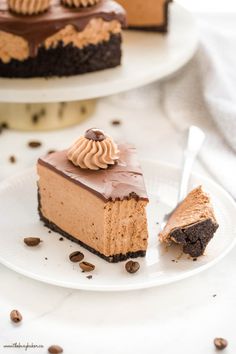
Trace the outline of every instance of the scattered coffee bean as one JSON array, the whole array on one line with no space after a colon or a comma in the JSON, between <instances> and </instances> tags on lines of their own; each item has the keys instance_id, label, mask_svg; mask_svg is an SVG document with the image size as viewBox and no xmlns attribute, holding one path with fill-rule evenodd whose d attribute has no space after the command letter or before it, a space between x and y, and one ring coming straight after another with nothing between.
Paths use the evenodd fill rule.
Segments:
<instances>
[{"instance_id":1,"label":"scattered coffee bean","mask_svg":"<svg viewBox=\"0 0 236 354\"><path fill-rule=\"evenodd\" d=\"M92 264L84 261L85 262L81 262L79 265L81 269L85 272L89 272L94 270L95 268L96 267Z\"/></svg>"},{"instance_id":2,"label":"scattered coffee bean","mask_svg":"<svg viewBox=\"0 0 236 354\"><path fill-rule=\"evenodd\" d=\"M9 158L9 162L11 163L15 163L16 161L16 157L13 155L12 154Z\"/></svg>"},{"instance_id":3,"label":"scattered coffee bean","mask_svg":"<svg viewBox=\"0 0 236 354\"><path fill-rule=\"evenodd\" d=\"M72 253L69 256L70 261L75 263L77 262L81 262L84 258L84 254L82 252L76 251Z\"/></svg>"},{"instance_id":4,"label":"scattered coffee bean","mask_svg":"<svg viewBox=\"0 0 236 354\"><path fill-rule=\"evenodd\" d=\"M228 345L228 343L226 339L222 338L216 338L214 339L214 343L215 347L219 350L222 350L226 348Z\"/></svg>"},{"instance_id":5,"label":"scattered coffee bean","mask_svg":"<svg viewBox=\"0 0 236 354\"><path fill-rule=\"evenodd\" d=\"M132 274L137 272L139 270L140 266L141 265L137 262L131 260L129 261L125 264L125 267L127 272Z\"/></svg>"},{"instance_id":6,"label":"scattered coffee bean","mask_svg":"<svg viewBox=\"0 0 236 354\"><path fill-rule=\"evenodd\" d=\"M64 241L64 239L65 238L61 237L60 236L59 241Z\"/></svg>"},{"instance_id":7,"label":"scattered coffee bean","mask_svg":"<svg viewBox=\"0 0 236 354\"><path fill-rule=\"evenodd\" d=\"M48 348L48 352L51 354L58 354L63 353L63 351L62 347L61 347L57 345L53 345Z\"/></svg>"},{"instance_id":8,"label":"scattered coffee bean","mask_svg":"<svg viewBox=\"0 0 236 354\"><path fill-rule=\"evenodd\" d=\"M24 243L28 246L33 247L39 245L41 241L40 238L34 237L26 237L28 238L24 238Z\"/></svg>"},{"instance_id":9,"label":"scattered coffee bean","mask_svg":"<svg viewBox=\"0 0 236 354\"><path fill-rule=\"evenodd\" d=\"M10 318L12 322L17 323L21 322L22 318L22 317L21 313L17 310L12 310L10 314Z\"/></svg>"},{"instance_id":10,"label":"scattered coffee bean","mask_svg":"<svg viewBox=\"0 0 236 354\"><path fill-rule=\"evenodd\" d=\"M92 275L89 275L85 278L89 279L92 279Z\"/></svg>"},{"instance_id":11,"label":"scattered coffee bean","mask_svg":"<svg viewBox=\"0 0 236 354\"><path fill-rule=\"evenodd\" d=\"M117 119L113 119L115 120L112 120L111 124L112 122L112 125L115 125L116 126L121 124L121 121Z\"/></svg>"},{"instance_id":12,"label":"scattered coffee bean","mask_svg":"<svg viewBox=\"0 0 236 354\"><path fill-rule=\"evenodd\" d=\"M41 146L43 144L39 141L30 141L29 143L28 141L28 146L31 148L37 148Z\"/></svg>"}]
</instances>

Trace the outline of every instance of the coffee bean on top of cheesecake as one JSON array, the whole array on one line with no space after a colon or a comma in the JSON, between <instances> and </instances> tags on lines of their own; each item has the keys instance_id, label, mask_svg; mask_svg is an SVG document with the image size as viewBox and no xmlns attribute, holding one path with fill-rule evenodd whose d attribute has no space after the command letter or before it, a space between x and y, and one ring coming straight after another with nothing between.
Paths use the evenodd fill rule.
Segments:
<instances>
[{"instance_id":1,"label":"coffee bean on top of cheesecake","mask_svg":"<svg viewBox=\"0 0 236 354\"><path fill-rule=\"evenodd\" d=\"M159 235L161 241L169 244L172 242L182 245L184 253L188 254L193 257L202 256L208 244L213 237L219 225L216 220L212 204L209 195L203 191L202 187L200 185L199 187L190 192L180 205L175 210L168 221L164 229Z\"/></svg>"},{"instance_id":2,"label":"coffee bean on top of cheesecake","mask_svg":"<svg viewBox=\"0 0 236 354\"><path fill-rule=\"evenodd\" d=\"M39 214L42 221L51 229L58 232L69 239L78 243L109 262L118 262L132 257L145 256L148 236L146 213L145 209L148 202L142 171L139 164L135 147L127 143L118 144L106 133L98 129L90 129L73 144L69 149L53 153L40 158L37 165L39 178L38 187Z\"/></svg>"}]
</instances>

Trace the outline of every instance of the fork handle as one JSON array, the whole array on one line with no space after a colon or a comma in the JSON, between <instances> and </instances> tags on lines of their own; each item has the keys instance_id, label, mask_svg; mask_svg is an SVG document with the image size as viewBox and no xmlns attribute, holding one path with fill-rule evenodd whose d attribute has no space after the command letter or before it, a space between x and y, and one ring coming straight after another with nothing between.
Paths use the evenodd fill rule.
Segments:
<instances>
[{"instance_id":1,"label":"fork handle","mask_svg":"<svg viewBox=\"0 0 236 354\"><path fill-rule=\"evenodd\" d=\"M178 196L178 203L182 201L186 196L187 194L189 181L191 174L192 168L196 158L200 150L205 139L205 135L203 131L199 128L195 126L191 126L189 129L188 136L188 141L187 146L184 152L184 160L181 179Z\"/></svg>"}]
</instances>

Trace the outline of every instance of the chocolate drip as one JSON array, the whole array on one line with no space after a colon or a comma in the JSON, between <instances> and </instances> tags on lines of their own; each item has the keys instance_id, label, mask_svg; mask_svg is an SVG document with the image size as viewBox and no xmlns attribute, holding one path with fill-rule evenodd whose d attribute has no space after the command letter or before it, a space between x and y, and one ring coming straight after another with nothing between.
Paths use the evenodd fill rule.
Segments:
<instances>
[{"instance_id":1,"label":"chocolate drip","mask_svg":"<svg viewBox=\"0 0 236 354\"><path fill-rule=\"evenodd\" d=\"M22 37L28 42L31 57L36 56L38 48L47 38L53 35L68 25L72 25L79 31L83 31L91 19L96 18L101 18L105 21L109 21L116 20L120 22L122 26L126 26L125 12L122 7L113 1L107 0L102 0L96 5L86 8L79 9L73 8L68 8L62 5L59 0L53 0L51 6L48 11L42 14L29 16L14 14L8 10L6 0L0 0L0 30L15 35Z\"/></svg>"}]
</instances>

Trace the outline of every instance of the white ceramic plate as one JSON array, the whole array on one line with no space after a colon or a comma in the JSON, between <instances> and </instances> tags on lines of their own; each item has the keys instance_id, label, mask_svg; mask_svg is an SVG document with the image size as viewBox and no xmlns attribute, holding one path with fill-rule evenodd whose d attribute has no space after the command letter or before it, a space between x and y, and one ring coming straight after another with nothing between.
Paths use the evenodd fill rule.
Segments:
<instances>
[{"instance_id":1,"label":"white ceramic plate","mask_svg":"<svg viewBox=\"0 0 236 354\"><path fill-rule=\"evenodd\" d=\"M168 35L163 35L155 33L128 31L124 34L124 38L123 53L124 53L122 66L117 68L84 75L74 76L66 78L38 79L0 79L0 102L21 102L26 103L68 101L87 99L100 97L110 95L121 92L144 85L172 74L190 60L196 49L198 41L198 36L195 23L192 15L177 4L170 5L170 29Z\"/></svg>"},{"instance_id":2,"label":"white ceramic plate","mask_svg":"<svg viewBox=\"0 0 236 354\"><path fill-rule=\"evenodd\" d=\"M128 274L124 269L125 262L114 264L110 264L74 243L67 240L59 241L60 235L54 232L50 233L39 220L37 213L36 184L37 177L33 169L0 183L0 262L6 266L26 276L48 283L65 287L98 291L109 291L139 289L175 282L200 272L210 267L228 253L235 243L236 237L236 225L235 221L236 207L230 196L220 187L213 182L196 175L192 176L190 188L202 184L212 197L220 227L207 249L206 254L195 261L185 255L181 255L180 247L174 246L168 250L158 242L157 235L159 228L158 221L160 222L164 214L175 202L180 171L175 168L164 164L145 161L142 164L147 188L150 199L148 210L149 233L150 237L146 259L138 258L141 265L140 271L135 274ZM86 260L96 265L92 280L87 278L88 273L82 273L78 264L71 263L68 259L69 254L76 250L81 250L85 255ZM39 247L31 248L24 245L23 238L30 236L39 236L43 241Z\"/></svg>"}]
</instances>

